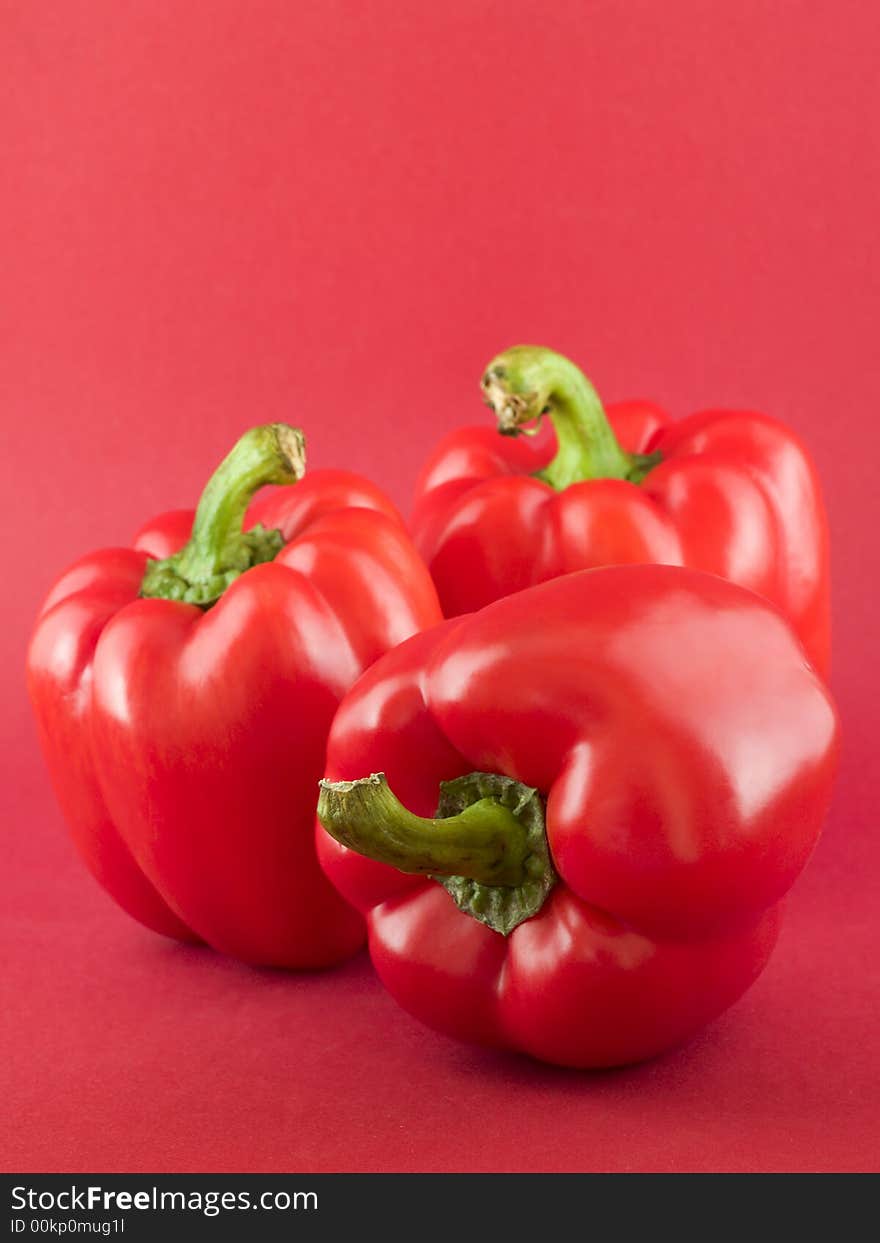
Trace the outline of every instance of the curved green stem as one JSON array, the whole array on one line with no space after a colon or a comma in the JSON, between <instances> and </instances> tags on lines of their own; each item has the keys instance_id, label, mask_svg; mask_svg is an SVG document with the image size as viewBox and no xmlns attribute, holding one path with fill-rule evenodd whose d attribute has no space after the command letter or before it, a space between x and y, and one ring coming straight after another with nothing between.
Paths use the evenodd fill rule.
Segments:
<instances>
[{"instance_id":1,"label":"curved green stem","mask_svg":"<svg viewBox=\"0 0 880 1243\"><path fill-rule=\"evenodd\" d=\"M508 809L489 797L475 802L456 815L441 819L421 818L408 811L392 792L383 773L352 781L321 781L317 815L325 829L339 842L361 854L411 874L463 876L487 885L515 886L525 880L525 858L529 854L526 830Z\"/></svg>"},{"instance_id":2,"label":"curved green stem","mask_svg":"<svg viewBox=\"0 0 880 1243\"><path fill-rule=\"evenodd\" d=\"M305 471L305 443L302 431L284 424L270 424L252 428L244 434L211 477L202 494L194 520L191 538L179 553L160 561L149 561L141 585L141 596L187 601L208 608L236 578L253 566L273 559L284 545L281 533L258 526L246 532L241 527L252 496L264 485L295 483Z\"/></svg>"},{"instance_id":3,"label":"curved green stem","mask_svg":"<svg viewBox=\"0 0 880 1243\"><path fill-rule=\"evenodd\" d=\"M573 483L596 478L615 478L639 482L659 458L655 455L636 455L625 452L618 443L595 389L576 365L563 356L543 347L518 345L498 355L488 366L482 380L483 399L494 409L501 434L516 435L525 430L527 425L548 414L553 424L558 444L556 457L537 475L555 489L562 490Z\"/></svg>"},{"instance_id":4,"label":"curved green stem","mask_svg":"<svg viewBox=\"0 0 880 1243\"><path fill-rule=\"evenodd\" d=\"M402 805L390 789L383 773L352 781L321 781L317 815L326 831L349 849L405 873L429 876L445 887L459 909L505 935L540 910L556 879L546 838L543 801L537 791L503 775L476 772L441 784L437 818L419 818Z\"/></svg>"}]
</instances>

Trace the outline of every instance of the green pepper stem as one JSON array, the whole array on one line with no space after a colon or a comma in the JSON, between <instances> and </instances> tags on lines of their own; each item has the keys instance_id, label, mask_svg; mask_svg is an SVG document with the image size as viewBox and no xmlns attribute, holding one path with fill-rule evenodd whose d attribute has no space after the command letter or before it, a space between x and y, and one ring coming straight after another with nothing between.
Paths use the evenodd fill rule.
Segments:
<instances>
[{"instance_id":1,"label":"green pepper stem","mask_svg":"<svg viewBox=\"0 0 880 1243\"><path fill-rule=\"evenodd\" d=\"M503 434L518 435L527 424L549 415L556 434L558 448L555 457L537 476L557 490L563 490L571 484L589 479L610 478L640 480L650 467L645 456L629 454L619 445L595 389L576 365L563 356L543 347L516 346L495 357L485 371L482 381L483 398L496 414L499 429Z\"/></svg>"},{"instance_id":2,"label":"green pepper stem","mask_svg":"<svg viewBox=\"0 0 880 1243\"><path fill-rule=\"evenodd\" d=\"M321 781L317 815L324 828L339 842L358 853L410 874L464 877L489 886L519 886L527 879L526 860L530 852L527 830L510 811L493 798L481 798L456 815L441 819L420 818L407 810L392 792L383 773L352 781Z\"/></svg>"},{"instance_id":3,"label":"green pepper stem","mask_svg":"<svg viewBox=\"0 0 880 1243\"><path fill-rule=\"evenodd\" d=\"M284 544L279 533L256 528L245 533L241 527L250 501L259 488L269 484L292 484L301 478L305 469L305 443L302 431L284 424L256 426L244 434L208 481L197 507L191 538L180 552L165 560L148 562L141 588L141 596L184 600L208 608L235 578L252 566L272 559Z\"/></svg>"}]
</instances>

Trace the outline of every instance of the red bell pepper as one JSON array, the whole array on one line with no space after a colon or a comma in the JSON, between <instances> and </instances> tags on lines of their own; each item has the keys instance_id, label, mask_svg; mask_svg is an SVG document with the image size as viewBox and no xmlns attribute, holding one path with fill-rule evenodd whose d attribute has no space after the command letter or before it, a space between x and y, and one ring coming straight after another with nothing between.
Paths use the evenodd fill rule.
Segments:
<instances>
[{"instance_id":1,"label":"red bell pepper","mask_svg":"<svg viewBox=\"0 0 880 1243\"><path fill-rule=\"evenodd\" d=\"M575 1067L611 1066L649 1057L679 1042L733 1003L761 972L776 939L781 900L812 852L828 803L838 747L834 705L784 618L761 598L715 576L682 568L643 565L578 573L554 580L412 638L375 664L344 699L332 726L319 806L318 851L325 870L340 892L366 915L371 955L384 984L407 1010L444 1033Z\"/></svg>"},{"instance_id":2,"label":"red bell pepper","mask_svg":"<svg viewBox=\"0 0 880 1243\"><path fill-rule=\"evenodd\" d=\"M522 345L495 357L482 378L483 395L498 417L498 430L511 435L533 430L546 414L554 425L556 446L538 448L496 435L491 428L463 428L446 437L426 464L418 483L412 524L415 541L431 570L447 617L472 611L502 596L571 571L604 565L650 562L688 566L715 573L766 596L788 615L818 670L827 673L830 641L827 526L815 469L797 437L782 424L762 414L714 409L675 422L650 402L631 402L610 406L606 413L592 385L572 362L546 349Z\"/></svg>"},{"instance_id":3,"label":"red bell pepper","mask_svg":"<svg viewBox=\"0 0 880 1243\"><path fill-rule=\"evenodd\" d=\"M197 510L162 515L142 529L133 548L113 548L88 555L62 575L43 606L28 652L28 682L45 757L77 847L93 874L123 909L150 928L169 936L199 941L249 962L295 967L325 966L354 952L363 940L362 920L333 890L316 863L313 833L316 783L322 772L327 731L340 697L378 655L441 617L433 585L391 503L368 481L340 471L321 471L257 500L242 525L251 496L264 484L292 484L304 470L302 433L281 424L248 431L208 483Z\"/></svg>"}]
</instances>

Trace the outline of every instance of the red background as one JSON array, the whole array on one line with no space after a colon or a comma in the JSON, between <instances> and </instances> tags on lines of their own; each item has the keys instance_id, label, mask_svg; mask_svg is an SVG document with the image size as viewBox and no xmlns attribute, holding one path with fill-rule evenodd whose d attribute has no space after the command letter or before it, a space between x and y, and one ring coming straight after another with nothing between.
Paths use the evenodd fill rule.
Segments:
<instances>
[{"instance_id":1,"label":"red background","mask_svg":"<svg viewBox=\"0 0 880 1243\"><path fill-rule=\"evenodd\" d=\"M743 0L448 0L441 6L374 0L0 3L0 112L4 158L0 375L5 585L2 750L5 768L1 1094L4 1169L200 1170L865 1169L877 1166L878 1100L876 591L880 277L877 254L880 11L874 3ZM819 458L830 510L834 549L835 674L847 740L835 806L819 851L795 893L776 958L748 997L685 1049L638 1069L599 1075L570 1073L462 1047L425 1031L385 997L363 957L337 972L307 977L257 971L153 937L118 913L76 862L41 768L22 685L23 649L36 604L57 570L91 546L125 541L151 511L191 503L206 473L248 423L286 418L306 426L313 465L347 465L373 475L404 506L419 462L439 432L486 417L475 384L490 355L521 339L551 344L583 362L606 397L651 396L679 414L710 404L759 406L794 424Z\"/></svg>"}]
</instances>

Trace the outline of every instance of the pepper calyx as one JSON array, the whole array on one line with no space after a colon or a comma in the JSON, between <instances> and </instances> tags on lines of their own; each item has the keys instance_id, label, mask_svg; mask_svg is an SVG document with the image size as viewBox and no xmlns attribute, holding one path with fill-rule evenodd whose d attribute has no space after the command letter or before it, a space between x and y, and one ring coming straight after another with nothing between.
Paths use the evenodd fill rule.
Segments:
<instances>
[{"instance_id":1,"label":"pepper calyx","mask_svg":"<svg viewBox=\"0 0 880 1243\"><path fill-rule=\"evenodd\" d=\"M266 484L291 484L299 480L305 472L305 440L301 430L285 424L267 424L246 431L208 481L197 508L190 539L180 551L167 558L147 562L140 590L141 597L184 601L206 609L212 607L231 583L253 566L274 560L285 543L281 532L258 525L245 532L241 526L253 495Z\"/></svg>"},{"instance_id":2,"label":"pepper calyx","mask_svg":"<svg viewBox=\"0 0 880 1243\"><path fill-rule=\"evenodd\" d=\"M557 879L546 838L544 802L538 791L504 775L476 772L441 783L436 817L415 817L392 793L383 773L352 781L321 781L317 815L325 829L344 846L403 872L428 876L444 887L460 910L505 936L539 912Z\"/></svg>"}]
</instances>

